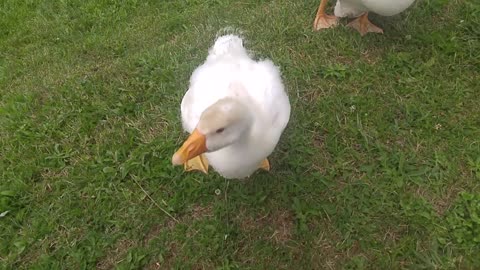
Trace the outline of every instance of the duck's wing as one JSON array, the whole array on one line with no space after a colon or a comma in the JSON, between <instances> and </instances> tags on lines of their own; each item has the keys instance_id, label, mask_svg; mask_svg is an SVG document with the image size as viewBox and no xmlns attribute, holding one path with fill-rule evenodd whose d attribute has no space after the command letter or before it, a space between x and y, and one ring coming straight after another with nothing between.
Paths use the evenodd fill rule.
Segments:
<instances>
[{"instance_id":1,"label":"duck's wing","mask_svg":"<svg viewBox=\"0 0 480 270\"><path fill-rule=\"evenodd\" d=\"M251 74L251 78L245 82L248 84L246 86L252 99L255 100L258 106L263 112L267 123L273 127L277 127L283 130L288 122L290 115L290 102L282 80L279 68L270 60L265 60L256 63L254 71Z\"/></svg>"}]
</instances>

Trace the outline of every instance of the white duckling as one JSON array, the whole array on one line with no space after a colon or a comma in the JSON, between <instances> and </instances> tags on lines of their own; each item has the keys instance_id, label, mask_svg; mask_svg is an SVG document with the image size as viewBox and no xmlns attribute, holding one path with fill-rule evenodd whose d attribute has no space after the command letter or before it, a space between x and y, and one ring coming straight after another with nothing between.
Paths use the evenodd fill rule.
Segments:
<instances>
[{"instance_id":1,"label":"white duckling","mask_svg":"<svg viewBox=\"0 0 480 270\"><path fill-rule=\"evenodd\" d=\"M334 12L335 16L325 14L326 5L328 0L321 0L313 26L315 30L319 30L336 26L338 23L338 17L358 17L348 24L348 26L352 27L358 31L362 36L369 32L379 33L383 33L383 29L375 25L368 20L368 13L373 12L383 16L392 16L400 13L407 9L415 0L337 0Z\"/></svg>"},{"instance_id":2,"label":"white duckling","mask_svg":"<svg viewBox=\"0 0 480 270\"><path fill-rule=\"evenodd\" d=\"M197 170L207 173L210 164L221 176L230 179L241 179L249 176L260 168L269 170L270 166L267 158L274 150L289 120L291 107L283 85L279 69L270 60L256 61L251 58L244 47L242 39L235 35L226 35L218 38L210 50L206 61L193 72L188 90L183 98L181 105L181 112L183 127L190 135L183 145L172 157L172 164L177 165L184 164L186 171Z\"/></svg>"}]
</instances>

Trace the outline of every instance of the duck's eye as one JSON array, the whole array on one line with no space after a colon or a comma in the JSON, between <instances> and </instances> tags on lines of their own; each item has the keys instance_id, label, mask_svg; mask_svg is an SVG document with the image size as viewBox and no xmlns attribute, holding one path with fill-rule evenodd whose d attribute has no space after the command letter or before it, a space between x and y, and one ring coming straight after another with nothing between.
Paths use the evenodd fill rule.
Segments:
<instances>
[{"instance_id":1,"label":"duck's eye","mask_svg":"<svg viewBox=\"0 0 480 270\"><path fill-rule=\"evenodd\" d=\"M218 134L223 132L225 128L219 128L221 129L217 129L216 132Z\"/></svg>"}]
</instances>

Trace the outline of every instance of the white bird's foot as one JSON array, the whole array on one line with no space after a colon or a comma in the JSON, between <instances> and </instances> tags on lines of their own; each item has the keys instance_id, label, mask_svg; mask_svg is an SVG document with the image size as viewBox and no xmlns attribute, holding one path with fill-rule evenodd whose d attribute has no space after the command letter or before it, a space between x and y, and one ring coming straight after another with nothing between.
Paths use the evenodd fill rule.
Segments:
<instances>
[{"instance_id":1,"label":"white bird's foot","mask_svg":"<svg viewBox=\"0 0 480 270\"><path fill-rule=\"evenodd\" d=\"M330 15L325 14L326 5L328 0L321 0L320 4L317 11L316 17L314 21L313 26L314 30L319 30L334 27L338 25L338 19L336 16Z\"/></svg>"},{"instance_id":2,"label":"white bird's foot","mask_svg":"<svg viewBox=\"0 0 480 270\"><path fill-rule=\"evenodd\" d=\"M265 158L261 163L259 166L259 169L262 169L266 171L270 171L270 165L268 159Z\"/></svg>"},{"instance_id":3,"label":"white bird's foot","mask_svg":"<svg viewBox=\"0 0 480 270\"><path fill-rule=\"evenodd\" d=\"M316 16L314 23L314 28L317 32L318 31L322 29L332 28L338 25L338 19L336 16L324 14L320 14Z\"/></svg>"},{"instance_id":4,"label":"white bird's foot","mask_svg":"<svg viewBox=\"0 0 480 270\"><path fill-rule=\"evenodd\" d=\"M208 174L208 172L209 164L207 159L204 154L202 154L198 156L189 160L184 164L184 170L188 172L188 171L192 171L197 170L202 172L206 174Z\"/></svg>"},{"instance_id":5,"label":"white bird's foot","mask_svg":"<svg viewBox=\"0 0 480 270\"><path fill-rule=\"evenodd\" d=\"M363 36L368 32L377 33L383 34L383 29L375 25L368 20L368 12L367 12L362 15L356 18L346 25L355 29Z\"/></svg>"}]
</instances>

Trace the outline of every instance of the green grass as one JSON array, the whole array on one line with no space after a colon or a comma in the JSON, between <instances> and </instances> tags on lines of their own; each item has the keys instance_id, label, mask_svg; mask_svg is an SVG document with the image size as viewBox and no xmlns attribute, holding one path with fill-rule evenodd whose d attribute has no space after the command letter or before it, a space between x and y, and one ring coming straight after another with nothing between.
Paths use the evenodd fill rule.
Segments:
<instances>
[{"instance_id":1,"label":"green grass","mask_svg":"<svg viewBox=\"0 0 480 270\"><path fill-rule=\"evenodd\" d=\"M394 268L427 269L480 268L480 6L472 0L422 0L400 15L387 18L372 15L372 20L385 29L385 35L360 36L344 26L322 32L311 31L318 1L227 1L133 1L109 0L35 1L3 0L0 6L0 214L0 269L135 269L329 269ZM170 157L185 137L181 129L179 105L192 71L203 61L217 33L226 26L241 29L249 47L261 58L268 57L281 67L292 104L291 121L271 159L272 173L259 172L246 181L226 181L216 174L183 173L181 168L171 166Z\"/></svg>"}]
</instances>

